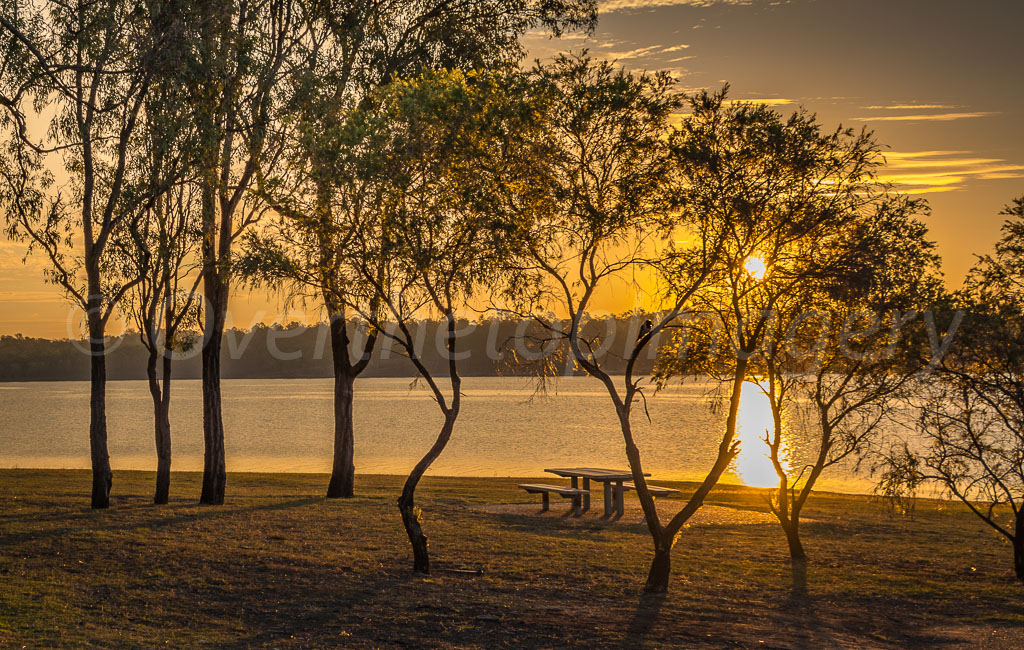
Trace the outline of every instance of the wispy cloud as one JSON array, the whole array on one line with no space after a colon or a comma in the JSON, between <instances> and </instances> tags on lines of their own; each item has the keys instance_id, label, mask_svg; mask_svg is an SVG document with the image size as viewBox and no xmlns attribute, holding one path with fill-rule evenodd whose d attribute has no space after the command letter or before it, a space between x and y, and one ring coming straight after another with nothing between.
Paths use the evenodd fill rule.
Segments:
<instances>
[{"instance_id":1,"label":"wispy cloud","mask_svg":"<svg viewBox=\"0 0 1024 650\"><path fill-rule=\"evenodd\" d=\"M688 44L682 44L670 46L660 45L653 45L627 50L620 51L610 49L618 45L623 45L623 42L610 44L600 44L597 49L609 50L598 53L601 58L620 60L629 60L650 58L684 51L690 47ZM671 61L683 60L691 57L677 57Z\"/></svg>"},{"instance_id":2,"label":"wispy cloud","mask_svg":"<svg viewBox=\"0 0 1024 650\"><path fill-rule=\"evenodd\" d=\"M886 121L914 122L917 121L950 121L991 116L1000 114L1001 113L984 111L985 112L962 112L927 114L895 115L882 115L850 118L855 121L871 122Z\"/></svg>"},{"instance_id":3,"label":"wispy cloud","mask_svg":"<svg viewBox=\"0 0 1024 650\"><path fill-rule=\"evenodd\" d=\"M887 164L881 175L881 180L893 183L899 190L914 194L921 194L962 190L968 182L979 180L996 180L1024 178L1024 164L1016 164L1003 159L978 156L975 152L934 150L913 152L890 152L885 155Z\"/></svg>"},{"instance_id":4,"label":"wispy cloud","mask_svg":"<svg viewBox=\"0 0 1024 650\"><path fill-rule=\"evenodd\" d=\"M644 58L659 54L664 47L660 45L655 45L624 51L613 51L603 52L602 56L610 59L625 60Z\"/></svg>"},{"instance_id":5,"label":"wispy cloud","mask_svg":"<svg viewBox=\"0 0 1024 650\"><path fill-rule=\"evenodd\" d=\"M742 103L763 104L769 106L794 105L799 103L799 100L787 98L769 98L756 97L752 98L743 98L732 100L732 103Z\"/></svg>"},{"instance_id":6,"label":"wispy cloud","mask_svg":"<svg viewBox=\"0 0 1024 650\"><path fill-rule=\"evenodd\" d=\"M653 9L670 6L685 6L706 7L720 4L737 5L747 5L752 4L752 0L606 0L599 3L599 12L608 13L619 11L640 10Z\"/></svg>"},{"instance_id":7,"label":"wispy cloud","mask_svg":"<svg viewBox=\"0 0 1024 650\"><path fill-rule=\"evenodd\" d=\"M866 110L946 110L960 108L956 105L940 104L893 104L891 105L874 105L862 107Z\"/></svg>"}]
</instances>

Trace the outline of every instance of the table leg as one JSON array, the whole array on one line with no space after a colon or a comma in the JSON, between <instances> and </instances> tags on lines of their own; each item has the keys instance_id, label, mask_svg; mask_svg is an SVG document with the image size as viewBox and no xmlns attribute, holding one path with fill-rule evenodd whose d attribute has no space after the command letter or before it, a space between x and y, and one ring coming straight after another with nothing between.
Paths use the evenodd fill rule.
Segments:
<instances>
[{"instance_id":1,"label":"table leg","mask_svg":"<svg viewBox=\"0 0 1024 650\"><path fill-rule=\"evenodd\" d=\"M612 496L611 483L608 481L602 481L604 497L604 514L606 517L611 515L612 511Z\"/></svg>"},{"instance_id":2,"label":"table leg","mask_svg":"<svg viewBox=\"0 0 1024 650\"><path fill-rule=\"evenodd\" d=\"M619 518L624 515L624 496L623 483L621 480L615 482L616 510Z\"/></svg>"},{"instance_id":3,"label":"table leg","mask_svg":"<svg viewBox=\"0 0 1024 650\"><path fill-rule=\"evenodd\" d=\"M576 517L580 515L580 499L579 495L575 495L571 499L573 513ZM570 487L573 489L578 489L579 485L578 478L579 477L573 476L570 479Z\"/></svg>"},{"instance_id":4,"label":"table leg","mask_svg":"<svg viewBox=\"0 0 1024 650\"><path fill-rule=\"evenodd\" d=\"M582 508L584 512L589 511L590 507L590 496L589 492L590 488L590 479L585 477L583 479L583 488L588 493L583 495L583 508Z\"/></svg>"}]
</instances>

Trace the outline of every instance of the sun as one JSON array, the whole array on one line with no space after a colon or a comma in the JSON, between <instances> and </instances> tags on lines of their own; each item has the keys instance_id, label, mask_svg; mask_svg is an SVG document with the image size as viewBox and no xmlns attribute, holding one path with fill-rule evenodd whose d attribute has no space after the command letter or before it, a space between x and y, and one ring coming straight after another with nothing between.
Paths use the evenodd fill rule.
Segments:
<instances>
[{"instance_id":1,"label":"sun","mask_svg":"<svg viewBox=\"0 0 1024 650\"><path fill-rule=\"evenodd\" d=\"M755 256L751 256L746 258L743 264L744 270L753 278L757 280L762 280L765 276L767 272L767 266L763 259Z\"/></svg>"}]
</instances>

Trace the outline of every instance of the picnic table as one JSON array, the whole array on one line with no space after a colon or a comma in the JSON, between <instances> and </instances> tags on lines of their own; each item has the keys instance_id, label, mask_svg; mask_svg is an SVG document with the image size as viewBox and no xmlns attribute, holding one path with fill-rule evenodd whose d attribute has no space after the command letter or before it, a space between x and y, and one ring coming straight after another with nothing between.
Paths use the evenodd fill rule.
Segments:
<instances>
[{"instance_id":1,"label":"picnic table","mask_svg":"<svg viewBox=\"0 0 1024 650\"><path fill-rule=\"evenodd\" d=\"M613 509L613 498L614 500L614 510L619 518L624 515L624 482L632 479L632 473L628 470L596 468L551 468L543 471L563 477L569 478L573 489L579 488L579 479L583 479L583 503L582 510L587 511L590 506L590 497L589 490L591 481L602 482L604 490L604 516L611 516ZM643 476L651 476L648 472Z\"/></svg>"}]
</instances>

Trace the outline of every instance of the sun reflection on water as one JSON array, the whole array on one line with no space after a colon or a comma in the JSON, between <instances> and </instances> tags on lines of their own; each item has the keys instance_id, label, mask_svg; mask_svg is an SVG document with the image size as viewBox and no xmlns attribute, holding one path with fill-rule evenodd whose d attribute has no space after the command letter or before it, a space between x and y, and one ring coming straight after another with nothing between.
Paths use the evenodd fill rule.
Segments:
<instances>
[{"instance_id":1,"label":"sun reflection on water","mask_svg":"<svg viewBox=\"0 0 1024 650\"><path fill-rule=\"evenodd\" d=\"M779 478L769 456L769 449L765 441L766 434L771 433L774 426L770 402L758 385L752 382L745 382L742 387L737 423L737 439L740 443L740 453L734 462L734 469L739 479L746 485L757 487L773 487L778 485ZM784 470L788 470L786 459L786 444L784 438L780 453Z\"/></svg>"}]
</instances>

